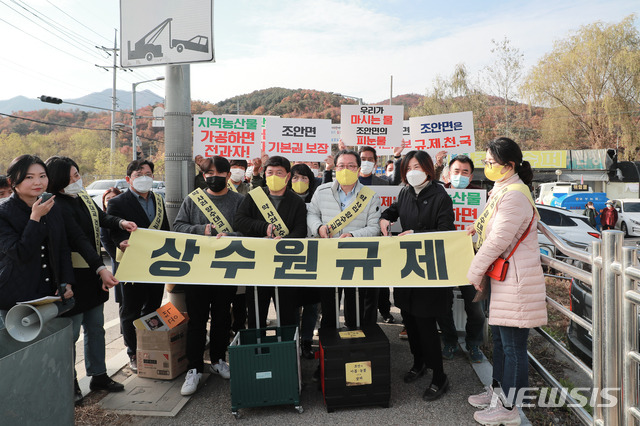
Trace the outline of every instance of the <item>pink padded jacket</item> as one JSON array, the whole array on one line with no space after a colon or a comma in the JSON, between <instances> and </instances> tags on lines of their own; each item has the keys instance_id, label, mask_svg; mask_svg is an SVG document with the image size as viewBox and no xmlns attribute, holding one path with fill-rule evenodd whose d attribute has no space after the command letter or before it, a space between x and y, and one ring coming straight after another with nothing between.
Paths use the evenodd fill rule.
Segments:
<instances>
[{"instance_id":1,"label":"pink padded jacket","mask_svg":"<svg viewBox=\"0 0 640 426\"><path fill-rule=\"evenodd\" d=\"M534 218L530 231L509 260L510 264L504 281L491 280L489 325L494 325L524 328L536 327L547 324L546 292L544 275L541 267L539 247L536 229L538 220ZM530 202L525 195L515 190L506 193L498 203L494 212L487 225L485 240L471 264L467 277L471 284L479 284L485 272L496 258L507 257L527 228L534 212ZM501 182L497 182L492 191L493 195L506 185L523 183L517 174Z\"/></svg>"}]
</instances>

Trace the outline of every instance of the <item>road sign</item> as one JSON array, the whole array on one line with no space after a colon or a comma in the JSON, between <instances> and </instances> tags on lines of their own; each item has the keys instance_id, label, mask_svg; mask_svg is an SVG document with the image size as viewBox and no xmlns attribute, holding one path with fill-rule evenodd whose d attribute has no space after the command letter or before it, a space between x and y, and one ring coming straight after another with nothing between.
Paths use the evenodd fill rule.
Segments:
<instances>
[{"instance_id":1,"label":"road sign","mask_svg":"<svg viewBox=\"0 0 640 426\"><path fill-rule=\"evenodd\" d=\"M121 40L121 67L133 67L214 61L213 32L213 0L184 0L179 2L166 0L120 0Z\"/></svg>"}]
</instances>

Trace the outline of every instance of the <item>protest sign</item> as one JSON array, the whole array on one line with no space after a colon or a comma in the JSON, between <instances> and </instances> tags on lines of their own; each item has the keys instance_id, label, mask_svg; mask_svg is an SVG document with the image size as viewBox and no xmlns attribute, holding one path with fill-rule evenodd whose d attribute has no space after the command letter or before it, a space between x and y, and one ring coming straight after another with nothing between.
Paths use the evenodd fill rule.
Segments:
<instances>
[{"instance_id":1,"label":"protest sign","mask_svg":"<svg viewBox=\"0 0 640 426\"><path fill-rule=\"evenodd\" d=\"M253 158L260 157L261 124L262 116L247 116L235 115L215 116L208 114L201 115L194 115L193 148L193 156L200 155L206 158L218 155L230 159L243 159L249 161Z\"/></svg>"},{"instance_id":2,"label":"protest sign","mask_svg":"<svg viewBox=\"0 0 640 426\"><path fill-rule=\"evenodd\" d=\"M410 131L413 149L427 151L433 159L437 153L444 150L449 154L467 153L475 151L475 144L473 118L473 113L469 111L456 113L417 117L410 117Z\"/></svg>"},{"instance_id":3,"label":"protest sign","mask_svg":"<svg viewBox=\"0 0 640 426\"><path fill-rule=\"evenodd\" d=\"M375 148L384 147L397 147L401 146L403 137L402 132L404 112L404 106L400 105L341 105L341 136L345 145L350 146L362 146L367 145Z\"/></svg>"},{"instance_id":4,"label":"protest sign","mask_svg":"<svg viewBox=\"0 0 640 426\"><path fill-rule=\"evenodd\" d=\"M292 161L324 161L331 152L330 144L331 138L331 121L323 119L312 119L267 117L265 134L264 151L268 156L281 155Z\"/></svg>"},{"instance_id":5,"label":"protest sign","mask_svg":"<svg viewBox=\"0 0 640 426\"><path fill-rule=\"evenodd\" d=\"M116 275L121 282L145 282L160 283L279 286L370 287L396 287L455 286L467 284L466 273L473 258L472 238L462 231L434 232L393 237L311 239L277 239L228 237L216 238L205 236L147 229L138 229L132 234Z\"/></svg>"}]
</instances>

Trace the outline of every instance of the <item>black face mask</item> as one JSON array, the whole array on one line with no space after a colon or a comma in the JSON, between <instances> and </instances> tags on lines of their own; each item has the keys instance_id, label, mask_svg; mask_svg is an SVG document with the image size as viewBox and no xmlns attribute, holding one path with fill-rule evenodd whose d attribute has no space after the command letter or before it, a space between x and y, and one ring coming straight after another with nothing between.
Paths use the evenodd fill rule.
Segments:
<instances>
[{"instance_id":1,"label":"black face mask","mask_svg":"<svg viewBox=\"0 0 640 426\"><path fill-rule=\"evenodd\" d=\"M218 176L213 176L211 177L207 177L206 180L207 185L210 190L215 193L222 191L227 185L226 181L226 177Z\"/></svg>"}]
</instances>

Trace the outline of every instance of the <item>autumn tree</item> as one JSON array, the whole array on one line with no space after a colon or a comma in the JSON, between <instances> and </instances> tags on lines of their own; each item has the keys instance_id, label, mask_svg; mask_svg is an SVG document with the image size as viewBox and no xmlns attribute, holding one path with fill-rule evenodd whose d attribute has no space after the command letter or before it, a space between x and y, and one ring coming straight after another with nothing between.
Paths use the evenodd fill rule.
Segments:
<instances>
[{"instance_id":1,"label":"autumn tree","mask_svg":"<svg viewBox=\"0 0 640 426\"><path fill-rule=\"evenodd\" d=\"M527 76L523 89L532 99L546 107L562 109L570 117L574 127L576 140L583 142L580 147L603 148L613 146L618 140L624 152L619 158L635 158L640 144L638 109L640 94L640 35L635 23L635 15L630 15L618 23L607 24L599 22L581 27L573 34L555 43L552 52L544 56Z\"/></svg>"}]
</instances>

